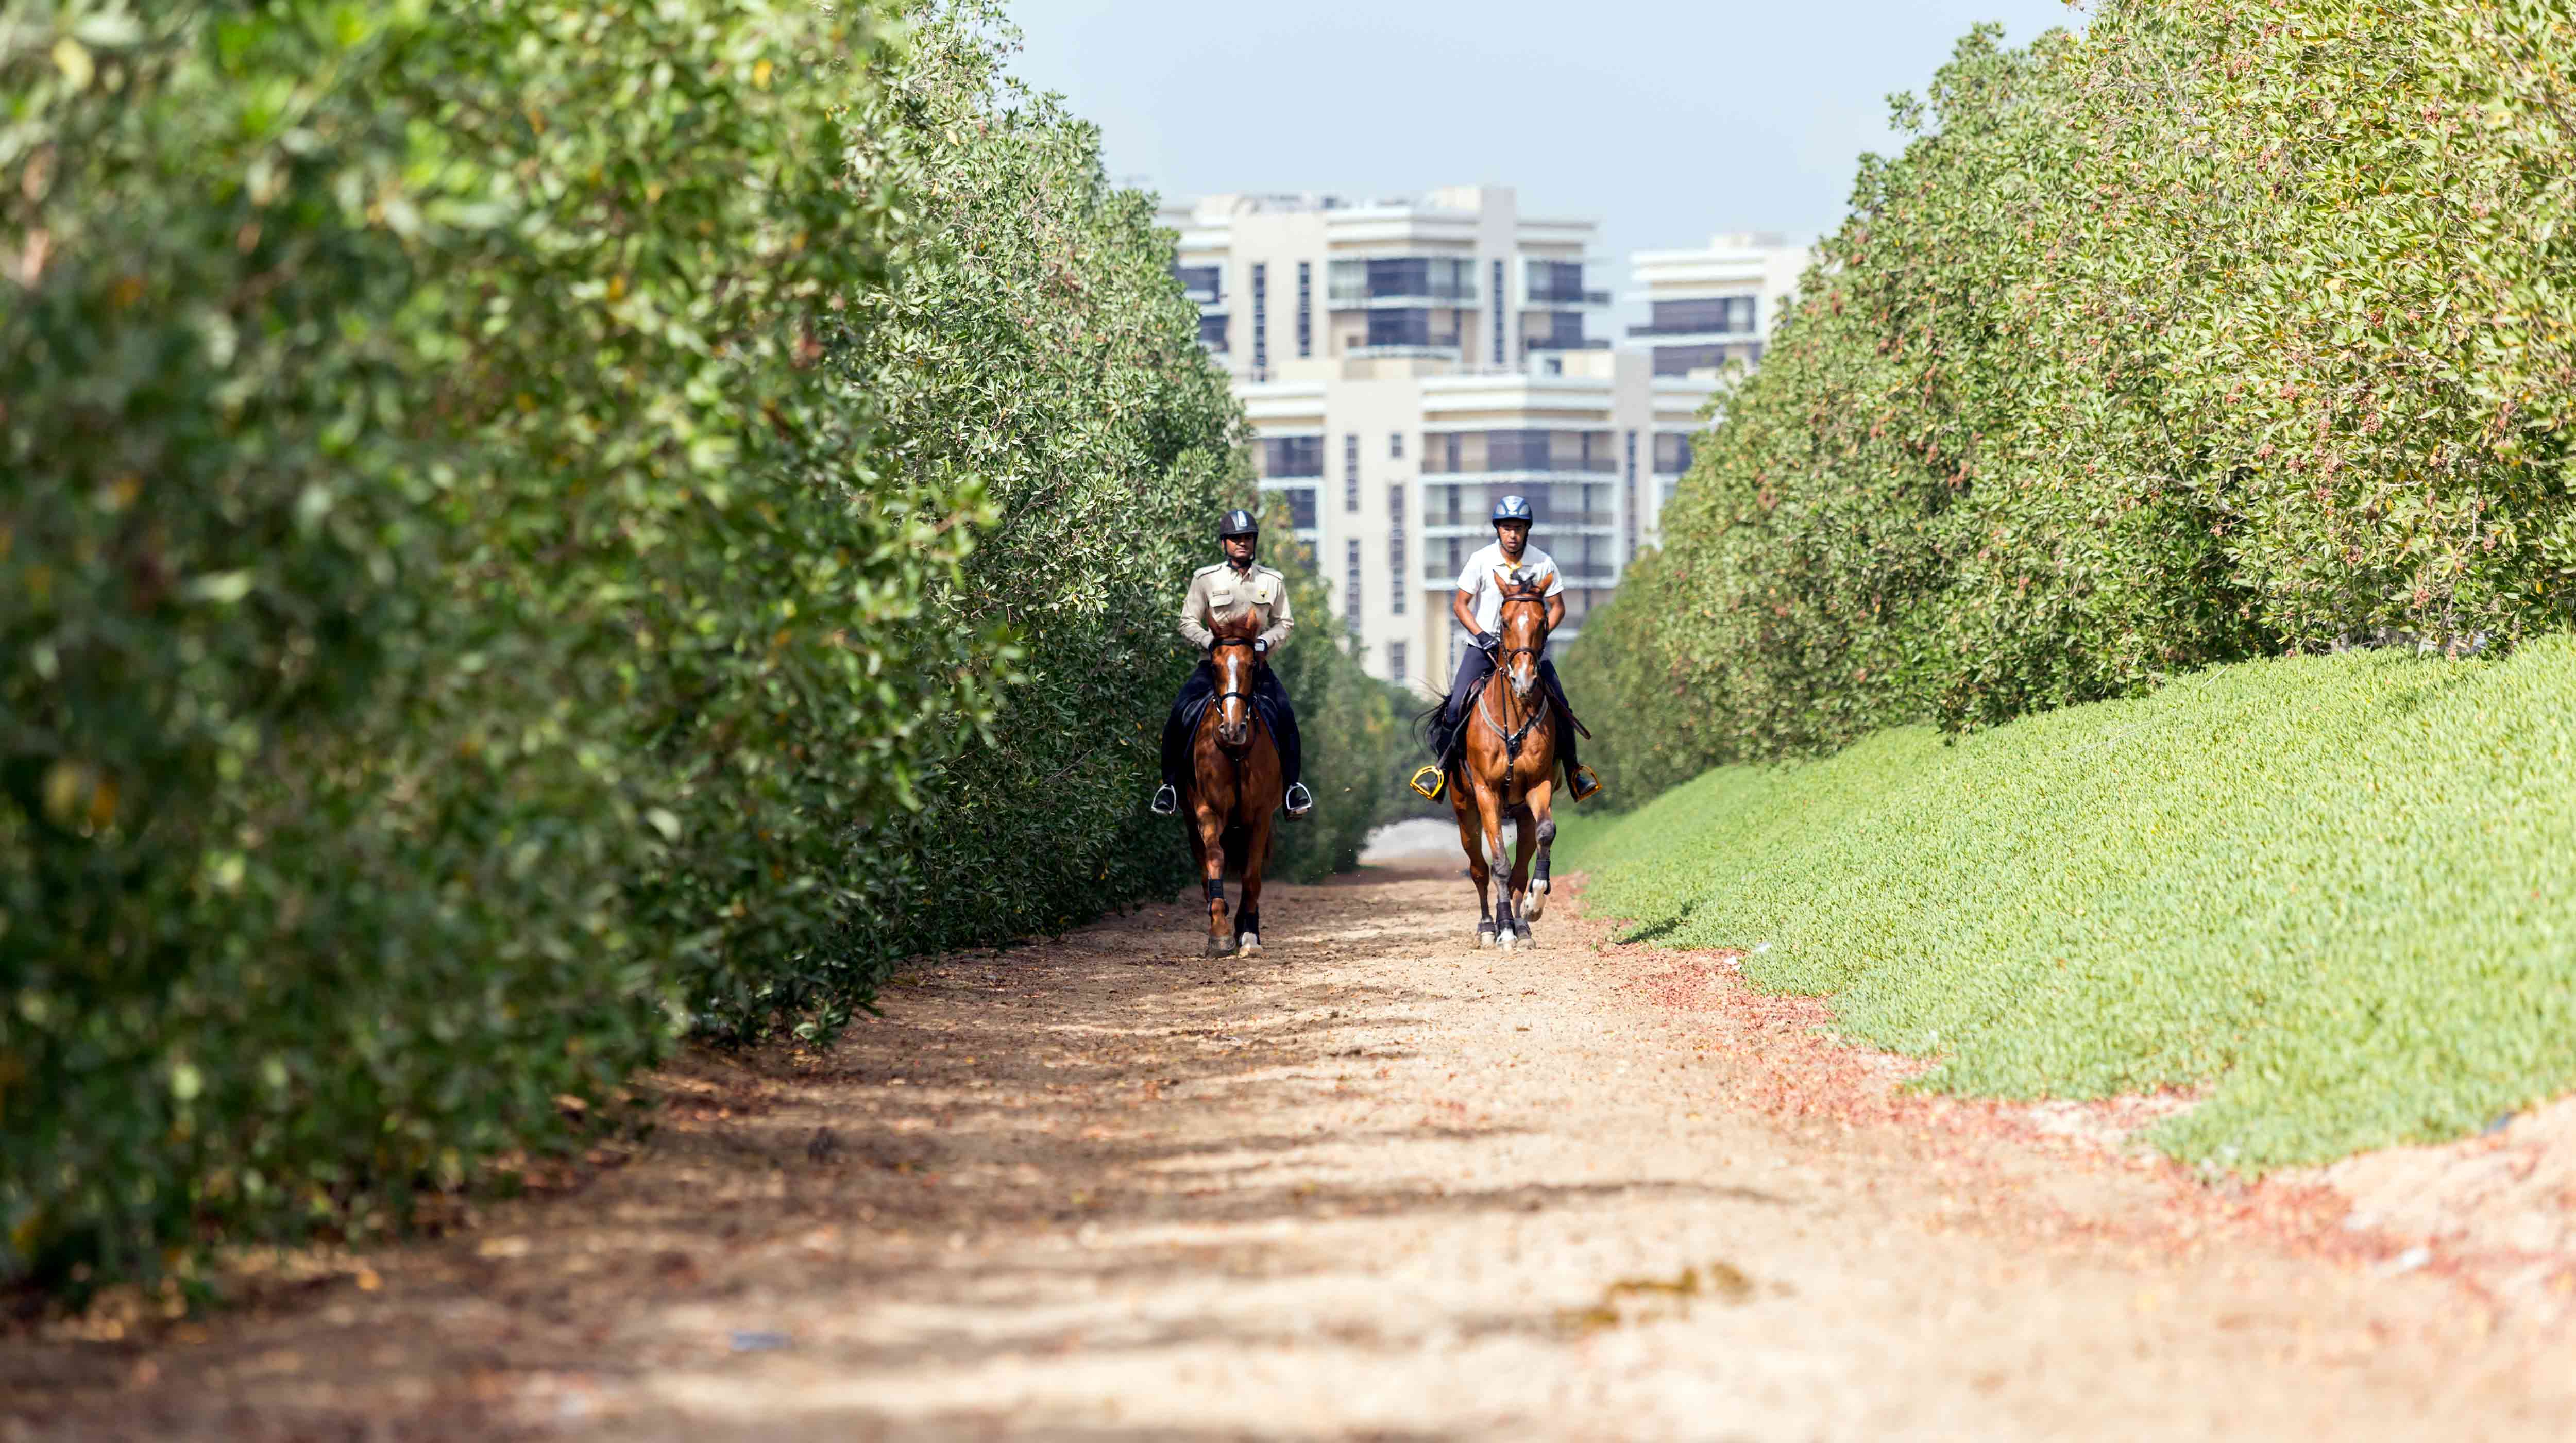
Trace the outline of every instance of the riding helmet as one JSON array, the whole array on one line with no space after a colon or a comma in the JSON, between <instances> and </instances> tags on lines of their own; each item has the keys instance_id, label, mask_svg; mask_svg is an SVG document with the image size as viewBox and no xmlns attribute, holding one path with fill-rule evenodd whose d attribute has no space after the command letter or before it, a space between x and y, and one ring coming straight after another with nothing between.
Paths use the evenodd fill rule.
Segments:
<instances>
[{"instance_id":1,"label":"riding helmet","mask_svg":"<svg viewBox=\"0 0 2576 1443\"><path fill-rule=\"evenodd\" d=\"M1505 495L1495 503L1491 519L1497 525L1507 521L1516 521L1528 524L1535 522L1530 502L1524 497L1517 495Z\"/></svg>"},{"instance_id":2,"label":"riding helmet","mask_svg":"<svg viewBox=\"0 0 2576 1443\"><path fill-rule=\"evenodd\" d=\"M1257 535L1259 530L1258 522L1251 511L1237 508L1225 513L1220 523L1219 534L1220 539L1249 535Z\"/></svg>"}]
</instances>

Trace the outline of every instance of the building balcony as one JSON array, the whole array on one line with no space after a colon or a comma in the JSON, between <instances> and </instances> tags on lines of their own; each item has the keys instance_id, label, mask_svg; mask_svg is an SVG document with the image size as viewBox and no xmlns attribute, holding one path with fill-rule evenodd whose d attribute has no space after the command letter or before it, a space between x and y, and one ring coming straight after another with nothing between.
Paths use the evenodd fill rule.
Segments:
<instances>
[{"instance_id":1,"label":"building balcony","mask_svg":"<svg viewBox=\"0 0 2576 1443\"><path fill-rule=\"evenodd\" d=\"M1680 324L1658 325L1649 323L1629 326L1627 334L1630 339L1656 339L1671 343L1702 343L1715 344L1753 340L1758 333L1751 327L1736 329L1713 329L1703 324Z\"/></svg>"},{"instance_id":2,"label":"building balcony","mask_svg":"<svg viewBox=\"0 0 2576 1443\"><path fill-rule=\"evenodd\" d=\"M1532 309L1546 309L1607 308L1612 302L1612 293L1606 289L1579 289L1573 290L1554 289L1550 290L1532 290L1527 296L1526 307Z\"/></svg>"},{"instance_id":3,"label":"building balcony","mask_svg":"<svg viewBox=\"0 0 2576 1443\"><path fill-rule=\"evenodd\" d=\"M1574 459L1550 460L1531 465L1529 458L1508 458L1489 462L1482 468L1464 464L1452 470L1436 449L1423 457L1419 471L1428 483L1443 485L1520 482L1564 482L1597 484L1620 473L1617 461L1605 457L1588 463Z\"/></svg>"},{"instance_id":4,"label":"building balcony","mask_svg":"<svg viewBox=\"0 0 2576 1443\"><path fill-rule=\"evenodd\" d=\"M1612 342L1603 338L1584 338L1577 340L1558 339L1547 335L1525 338L1524 349L1529 353L1609 350Z\"/></svg>"},{"instance_id":5,"label":"building balcony","mask_svg":"<svg viewBox=\"0 0 2576 1443\"><path fill-rule=\"evenodd\" d=\"M1333 311L1346 311L1391 308L1477 309L1479 303L1476 288L1471 286L1451 289L1427 288L1407 288L1379 293L1347 292L1337 289L1327 295L1327 308Z\"/></svg>"},{"instance_id":6,"label":"building balcony","mask_svg":"<svg viewBox=\"0 0 2576 1443\"><path fill-rule=\"evenodd\" d=\"M1379 345L1351 345L1343 354L1351 358L1417 358L1457 360L1462 352L1457 338L1452 336L1444 342L1438 340L1426 345L1397 344Z\"/></svg>"}]
</instances>

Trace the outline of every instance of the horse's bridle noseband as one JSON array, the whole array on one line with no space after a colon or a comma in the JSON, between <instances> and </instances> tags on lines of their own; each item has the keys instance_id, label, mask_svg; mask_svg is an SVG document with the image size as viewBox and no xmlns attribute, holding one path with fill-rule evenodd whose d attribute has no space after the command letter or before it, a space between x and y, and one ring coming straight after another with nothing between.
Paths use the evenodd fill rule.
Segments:
<instances>
[{"instance_id":1,"label":"horse's bridle noseband","mask_svg":"<svg viewBox=\"0 0 2576 1443\"><path fill-rule=\"evenodd\" d=\"M1221 707L1227 699L1241 699L1246 701L1248 714L1247 719L1249 729L1257 729L1263 724L1254 694L1243 690L1222 690L1213 695L1211 704L1220 710L1219 720L1222 725ZM1257 643L1255 638L1221 638L1213 641L1210 648L1212 661L1216 649L1231 646L1251 648ZM1256 673L1263 660L1261 654L1254 650L1252 658ZM1239 766L1241 759L1229 751L1228 754ZM1246 746L1250 742L1247 733Z\"/></svg>"},{"instance_id":2,"label":"horse's bridle noseband","mask_svg":"<svg viewBox=\"0 0 2576 1443\"><path fill-rule=\"evenodd\" d=\"M1498 645L1492 653L1498 670L1507 670L1509 657L1525 654L1531 655L1535 662L1545 646L1543 641L1539 647L1522 646L1505 649ZM1533 593L1522 592L1503 596L1500 607L1506 608L1515 604L1528 603L1540 605L1543 609L1546 600L1544 596Z\"/></svg>"}]
</instances>

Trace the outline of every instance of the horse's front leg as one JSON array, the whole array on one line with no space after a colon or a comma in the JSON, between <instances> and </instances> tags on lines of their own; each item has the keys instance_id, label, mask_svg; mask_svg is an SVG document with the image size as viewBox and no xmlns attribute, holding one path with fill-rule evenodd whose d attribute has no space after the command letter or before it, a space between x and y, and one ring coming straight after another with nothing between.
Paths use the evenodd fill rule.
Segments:
<instances>
[{"instance_id":1,"label":"horse's front leg","mask_svg":"<svg viewBox=\"0 0 2576 1443\"><path fill-rule=\"evenodd\" d=\"M1476 930L1477 946L1491 946L1495 934L1489 893L1491 873L1486 860L1479 817L1474 807L1472 786L1460 778L1449 790L1463 850L1468 860L1468 870L1478 892L1480 919Z\"/></svg>"},{"instance_id":2,"label":"horse's front leg","mask_svg":"<svg viewBox=\"0 0 2576 1443\"><path fill-rule=\"evenodd\" d=\"M1261 900L1267 856L1273 839L1274 818L1268 809L1252 826L1243 868L1241 904L1235 927L1236 944L1241 956L1259 956L1263 946L1259 934Z\"/></svg>"},{"instance_id":3,"label":"horse's front leg","mask_svg":"<svg viewBox=\"0 0 2576 1443\"><path fill-rule=\"evenodd\" d=\"M1223 833L1226 820L1226 813L1203 795L1196 800L1192 821L1208 908L1208 929L1207 952L1210 956L1230 955L1235 948L1228 924L1223 878L1224 860Z\"/></svg>"},{"instance_id":4,"label":"horse's front leg","mask_svg":"<svg viewBox=\"0 0 2576 1443\"><path fill-rule=\"evenodd\" d=\"M1476 790L1484 869L1492 873L1496 882L1494 904L1494 925L1497 944L1508 951L1516 942L1510 861L1503 839L1502 829L1506 810L1499 789L1479 781Z\"/></svg>"},{"instance_id":5,"label":"horse's front leg","mask_svg":"<svg viewBox=\"0 0 2576 1443\"><path fill-rule=\"evenodd\" d=\"M1527 920L1535 921L1543 916L1549 891L1550 854L1556 830L1551 811L1553 781L1532 784L1528 791L1524 813L1529 821L1521 837L1514 884L1524 898L1523 912Z\"/></svg>"}]
</instances>

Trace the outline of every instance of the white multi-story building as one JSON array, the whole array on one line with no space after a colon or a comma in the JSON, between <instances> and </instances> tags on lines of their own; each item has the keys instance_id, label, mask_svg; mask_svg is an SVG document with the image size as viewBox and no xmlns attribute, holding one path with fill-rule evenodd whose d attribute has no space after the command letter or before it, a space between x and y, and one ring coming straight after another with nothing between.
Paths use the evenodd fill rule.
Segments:
<instances>
[{"instance_id":1,"label":"white multi-story building","mask_svg":"<svg viewBox=\"0 0 2576 1443\"><path fill-rule=\"evenodd\" d=\"M1336 613L1378 674L1419 687L1444 687L1465 638L1449 612L1463 558L1491 539L1491 503L1506 493L1528 496L1537 515L1533 541L1558 560L1568 582L1566 640L1613 590L1629 557L1654 540L1660 507L1689 462L1689 443L1717 374L1706 366L1661 375L1662 357L1643 343L1619 349L1587 334L1588 317L1609 307L1609 292L1592 287L1594 222L1523 216L1510 188L1462 186L1400 201L1356 204L1319 196L1219 196L1164 213L1180 235L1175 272L1201 309L1201 340L1230 372L1255 430L1262 489L1280 495L1332 588ZM1767 324L1772 292L1753 284L1754 324ZM1696 301L1698 280L1687 277L1675 296Z\"/></svg>"},{"instance_id":2,"label":"white multi-story building","mask_svg":"<svg viewBox=\"0 0 2576 1443\"><path fill-rule=\"evenodd\" d=\"M1649 321L1628 329L1630 345L1651 351L1655 375L1713 378L1729 363L1758 364L1781 307L1792 299L1809 258L1806 249L1789 245L1782 236L1763 234L1720 234L1703 250L1638 252L1631 255L1632 300L1649 306Z\"/></svg>"}]
</instances>

